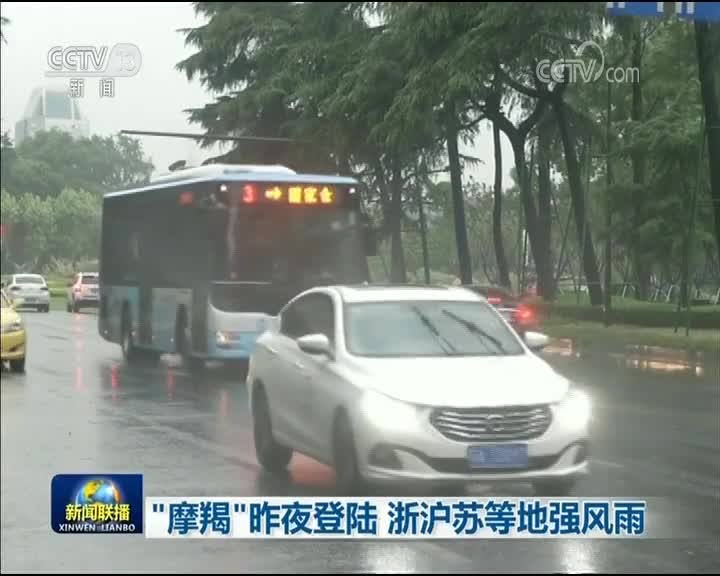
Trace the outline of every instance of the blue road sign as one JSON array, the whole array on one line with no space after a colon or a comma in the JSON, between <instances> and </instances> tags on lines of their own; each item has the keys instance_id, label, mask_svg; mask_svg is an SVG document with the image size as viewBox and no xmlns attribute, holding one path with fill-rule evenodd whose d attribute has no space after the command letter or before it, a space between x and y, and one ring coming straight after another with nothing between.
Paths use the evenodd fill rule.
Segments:
<instances>
[{"instance_id":1,"label":"blue road sign","mask_svg":"<svg viewBox=\"0 0 720 576\"><path fill-rule=\"evenodd\" d=\"M689 20L695 20L713 22L720 22L720 2L673 2L669 3L663 2L606 2L607 10L609 14L616 16L622 16L661 17L665 15L666 4L670 6L672 13L681 18Z\"/></svg>"}]
</instances>

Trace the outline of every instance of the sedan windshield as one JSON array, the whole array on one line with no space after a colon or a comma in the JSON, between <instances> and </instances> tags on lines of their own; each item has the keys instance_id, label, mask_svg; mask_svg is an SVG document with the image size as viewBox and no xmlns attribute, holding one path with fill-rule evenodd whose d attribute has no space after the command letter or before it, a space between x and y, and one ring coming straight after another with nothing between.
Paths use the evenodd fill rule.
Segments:
<instances>
[{"instance_id":1,"label":"sedan windshield","mask_svg":"<svg viewBox=\"0 0 720 576\"><path fill-rule=\"evenodd\" d=\"M18 284L27 284L40 285L44 285L44 281L42 277L36 276L19 275L15 277L15 282Z\"/></svg>"},{"instance_id":2,"label":"sedan windshield","mask_svg":"<svg viewBox=\"0 0 720 576\"><path fill-rule=\"evenodd\" d=\"M397 301L347 304L345 320L346 342L349 353L359 356L380 357L452 356L503 356L524 354L524 349L514 334L491 307L481 302L433 301Z\"/></svg>"}]
</instances>

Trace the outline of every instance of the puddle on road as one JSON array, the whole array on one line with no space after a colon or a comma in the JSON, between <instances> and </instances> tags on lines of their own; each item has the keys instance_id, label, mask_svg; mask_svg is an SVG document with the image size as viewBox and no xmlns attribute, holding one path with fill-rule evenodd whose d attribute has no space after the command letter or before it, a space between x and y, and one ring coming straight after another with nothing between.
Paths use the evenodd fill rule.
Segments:
<instances>
[{"instance_id":1,"label":"puddle on road","mask_svg":"<svg viewBox=\"0 0 720 576\"><path fill-rule=\"evenodd\" d=\"M624 354L610 354L621 366L639 370L660 373L679 373L699 377L705 376L705 358L702 352L695 352L679 349L651 346L634 346L626 346Z\"/></svg>"},{"instance_id":2,"label":"puddle on road","mask_svg":"<svg viewBox=\"0 0 720 576\"><path fill-rule=\"evenodd\" d=\"M673 348L644 345L627 345L620 351L607 353L617 366L640 371L670 374L676 373L700 378L705 375L708 358L701 352ZM592 349L587 347L583 349L574 339L566 338L554 339L542 352L551 356L566 358L578 358L589 357Z\"/></svg>"},{"instance_id":3,"label":"puddle on road","mask_svg":"<svg viewBox=\"0 0 720 576\"><path fill-rule=\"evenodd\" d=\"M581 352L575 341L573 339L565 338L561 338L557 339L553 339L549 345L543 349L543 353L557 356L579 358L581 357Z\"/></svg>"}]
</instances>

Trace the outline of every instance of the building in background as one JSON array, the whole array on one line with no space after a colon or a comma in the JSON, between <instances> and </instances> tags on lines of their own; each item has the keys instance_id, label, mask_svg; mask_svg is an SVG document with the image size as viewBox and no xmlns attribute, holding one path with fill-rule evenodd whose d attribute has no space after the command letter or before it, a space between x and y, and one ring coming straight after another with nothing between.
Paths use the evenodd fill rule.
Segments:
<instances>
[{"instance_id":1,"label":"building in background","mask_svg":"<svg viewBox=\"0 0 720 576\"><path fill-rule=\"evenodd\" d=\"M20 144L24 139L32 137L38 132L56 129L66 132L77 138L89 137L89 122L81 113L76 99L70 97L67 87L37 87L32 93L27 103L23 117L15 124L15 145Z\"/></svg>"}]
</instances>

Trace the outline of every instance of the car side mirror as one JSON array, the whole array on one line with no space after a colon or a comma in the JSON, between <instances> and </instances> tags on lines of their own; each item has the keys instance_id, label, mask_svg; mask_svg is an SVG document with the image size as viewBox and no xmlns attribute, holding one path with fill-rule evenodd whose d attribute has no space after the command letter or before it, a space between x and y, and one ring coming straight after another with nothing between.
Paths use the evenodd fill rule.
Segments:
<instances>
[{"instance_id":1,"label":"car side mirror","mask_svg":"<svg viewBox=\"0 0 720 576\"><path fill-rule=\"evenodd\" d=\"M305 353L313 355L324 355L329 357L333 357L332 349L329 340L325 334L310 334L300 337L297 341L299 348Z\"/></svg>"},{"instance_id":2,"label":"car side mirror","mask_svg":"<svg viewBox=\"0 0 720 576\"><path fill-rule=\"evenodd\" d=\"M549 337L544 334L536 332L529 332L531 331L525 333L524 338L526 344L531 350L535 351L539 351L549 345L550 341Z\"/></svg>"}]
</instances>

